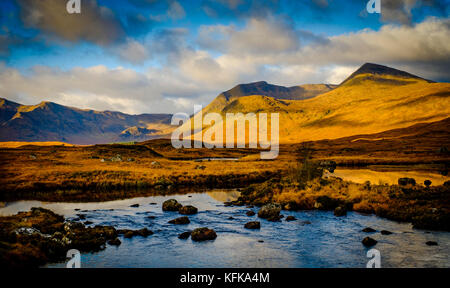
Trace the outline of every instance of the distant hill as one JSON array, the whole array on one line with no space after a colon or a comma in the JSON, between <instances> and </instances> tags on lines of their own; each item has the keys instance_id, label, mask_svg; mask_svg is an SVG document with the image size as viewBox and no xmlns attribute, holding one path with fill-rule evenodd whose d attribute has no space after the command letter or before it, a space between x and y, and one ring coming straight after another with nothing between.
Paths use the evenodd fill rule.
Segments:
<instances>
[{"instance_id":1,"label":"distant hill","mask_svg":"<svg viewBox=\"0 0 450 288\"><path fill-rule=\"evenodd\" d=\"M171 114L152 114L130 115L119 112L87 110L69 107L50 102L42 102L37 105L23 105L4 99L0 97L0 141L58 141L76 144L89 144L144 140L161 137L170 126Z\"/></svg>"},{"instance_id":2,"label":"distant hill","mask_svg":"<svg viewBox=\"0 0 450 288\"><path fill-rule=\"evenodd\" d=\"M204 113L213 111L221 113L224 117L226 113L259 113L263 112L268 113L276 112L280 114L280 143L297 143L311 140L332 139L361 134L371 134L410 126L419 123L424 123L438 121L450 117L450 83L438 83L395 69L380 65L368 63L362 66L336 88L311 98L302 100L288 100L280 98L261 95L244 96L231 98L222 106L217 104L218 97L204 109ZM195 127L195 131L199 131L201 127ZM203 126L203 132L209 127Z\"/></svg>"},{"instance_id":3,"label":"distant hill","mask_svg":"<svg viewBox=\"0 0 450 288\"><path fill-rule=\"evenodd\" d=\"M221 93L205 108L204 112L218 112L237 98L254 95L261 95L276 98L274 99L297 100L301 100L308 99L332 90L337 87L337 85L329 84L308 84L290 87L287 87L270 84L264 81L238 85L227 91Z\"/></svg>"}]
</instances>

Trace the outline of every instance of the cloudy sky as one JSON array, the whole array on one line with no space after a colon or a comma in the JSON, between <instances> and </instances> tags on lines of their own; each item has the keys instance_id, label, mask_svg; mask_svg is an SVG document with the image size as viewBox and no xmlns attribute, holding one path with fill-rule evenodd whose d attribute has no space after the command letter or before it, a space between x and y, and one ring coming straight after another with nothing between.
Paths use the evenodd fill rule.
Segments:
<instances>
[{"instance_id":1,"label":"cloudy sky","mask_svg":"<svg viewBox=\"0 0 450 288\"><path fill-rule=\"evenodd\" d=\"M35 104L45 100L71 106L101 110L116 110L128 113L158 113L193 112L193 104L207 104L220 93L238 84L264 80L274 84L291 86L308 83L338 83L366 61L392 66L437 81L450 81L450 0L381 0L381 14L367 14L365 0L131 0L127 1L97 0L81 0L81 14L68 14L66 10L67 0L1 0L0 5L0 97L25 104Z\"/></svg>"}]
</instances>

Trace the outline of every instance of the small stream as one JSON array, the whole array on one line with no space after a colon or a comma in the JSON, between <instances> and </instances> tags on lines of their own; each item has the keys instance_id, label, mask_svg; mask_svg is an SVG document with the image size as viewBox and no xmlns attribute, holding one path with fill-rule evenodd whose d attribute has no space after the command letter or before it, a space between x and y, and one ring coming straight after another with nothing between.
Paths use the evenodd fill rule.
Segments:
<instances>
[{"instance_id":1,"label":"small stream","mask_svg":"<svg viewBox=\"0 0 450 288\"><path fill-rule=\"evenodd\" d=\"M249 217L245 213L250 210L257 212L259 208L233 207L225 207L223 202L236 199L240 194L235 190L214 190L209 192L164 196L155 196L96 203L52 203L36 201L21 201L1 203L0 215L9 215L28 210L32 207L45 207L70 219L76 218L76 214L84 214L91 225L112 225L119 229L125 228L138 229L146 227L156 233L148 238L136 237L126 239L119 237L123 244L117 247L108 245L102 252L81 254L81 267L224 267L228 268L249 267L364 267L369 259L365 256L369 249L361 245L361 240L367 235L379 241L375 248L381 252L381 267L450 267L450 233L419 230L413 229L411 224L399 223L374 216L351 212L345 217L335 217L332 212L320 211L281 211L284 216L293 215L299 220L290 222L270 222L253 216ZM180 216L177 212L163 212L161 208L164 201L173 197L184 205L193 205L199 209L199 214L189 216L191 223L187 225L171 225L168 221ZM214 241L194 242L190 239L181 240L177 237L179 233L204 226L215 229L218 236ZM250 221L261 221L261 230L249 230L244 228L244 224ZM374 233L365 233L360 231L368 226L378 230ZM65 267L65 263L52 263L44 267ZM379 230L390 230L393 235L380 235ZM426 246L426 241L437 241L439 246ZM140 204L137 208L129 207L134 204ZM155 219L147 218L154 215Z\"/></svg>"}]
</instances>

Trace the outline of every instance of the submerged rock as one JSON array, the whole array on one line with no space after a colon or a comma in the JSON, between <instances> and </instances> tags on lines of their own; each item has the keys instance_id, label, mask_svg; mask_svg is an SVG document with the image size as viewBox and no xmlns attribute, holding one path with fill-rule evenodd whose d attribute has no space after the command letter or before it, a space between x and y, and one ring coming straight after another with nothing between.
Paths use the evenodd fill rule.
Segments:
<instances>
[{"instance_id":1,"label":"submerged rock","mask_svg":"<svg viewBox=\"0 0 450 288\"><path fill-rule=\"evenodd\" d=\"M433 241L427 241L425 244L429 246L436 246L439 244L437 242Z\"/></svg>"},{"instance_id":2,"label":"submerged rock","mask_svg":"<svg viewBox=\"0 0 450 288\"><path fill-rule=\"evenodd\" d=\"M247 211L246 214L248 216L254 216L256 213L253 211Z\"/></svg>"},{"instance_id":3,"label":"submerged rock","mask_svg":"<svg viewBox=\"0 0 450 288\"><path fill-rule=\"evenodd\" d=\"M110 245L117 246L121 245L121 241L117 238L109 240L108 241L107 243Z\"/></svg>"},{"instance_id":4,"label":"submerged rock","mask_svg":"<svg viewBox=\"0 0 450 288\"><path fill-rule=\"evenodd\" d=\"M383 230L379 232L383 235L389 235L393 234L393 233L387 230Z\"/></svg>"},{"instance_id":5,"label":"submerged rock","mask_svg":"<svg viewBox=\"0 0 450 288\"><path fill-rule=\"evenodd\" d=\"M162 210L165 211L179 211L179 210L182 206L177 200L173 199L165 200L162 206Z\"/></svg>"},{"instance_id":6,"label":"submerged rock","mask_svg":"<svg viewBox=\"0 0 450 288\"><path fill-rule=\"evenodd\" d=\"M286 221L293 221L298 220L293 216L287 216L285 220Z\"/></svg>"},{"instance_id":7,"label":"submerged rock","mask_svg":"<svg viewBox=\"0 0 450 288\"><path fill-rule=\"evenodd\" d=\"M187 231L185 232L184 232L178 235L178 238L181 239L186 239L190 237L192 232L193 231Z\"/></svg>"},{"instance_id":8,"label":"submerged rock","mask_svg":"<svg viewBox=\"0 0 450 288\"><path fill-rule=\"evenodd\" d=\"M376 232L376 230L370 227L367 227L361 230L363 231L361 232L370 233Z\"/></svg>"},{"instance_id":9,"label":"submerged rock","mask_svg":"<svg viewBox=\"0 0 450 288\"><path fill-rule=\"evenodd\" d=\"M347 215L347 210L346 208L342 206L337 206L339 207L336 207L334 211L334 215L338 217L345 216Z\"/></svg>"},{"instance_id":10,"label":"submerged rock","mask_svg":"<svg viewBox=\"0 0 450 288\"><path fill-rule=\"evenodd\" d=\"M194 241L198 241L213 240L218 237L215 231L206 227L201 227L203 228L198 228L192 231L191 235L191 239Z\"/></svg>"},{"instance_id":11,"label":"submerged rock","mask_svg":"<svg viewBox=\"0 0 450 288\"><path fill-rule=\"evenodd\" d=\"M135 208L139 207L139 204L134 204L130 205L130 207Z\"/></svg>"},{"instance_id":12,"label":"submerged rock","mask_svg":"<svg viewBox=\"0 0 450 288\"><path fill-rule=\"evenodd\" d=\"M261 207L261 208L258 212L258 217L265 219L267 219L273 221L278 221L279 219L281 208L282 207L278 204L274 203L270 203Z\"/></svg>"},{"instance_id":13,"label":"submerged rock","mask_svg":"<svg viewBox=\"0 0 450 288\"><path fill-rule=\"evenodd\" d=\"M247 223L243 226L246 228L249 229L260 229L260 222L258 221L252 221Z\"/></svg>"},{"instance_id":14,"label":"submerged rock","mask_svg":"<svg viewBox=\"0 0 450 288\"><path fill-rule=\"evenodd\" d=\"M168 223L172 224L179 225L189 224L190 222L189 218L186 216L182 216L184 217L180 217L169 221Z\"/></svg>"},{"instance_id":15,"label":"submerged rock","mask_svg":"<svg viewBox=\"0 0 450 288\"><path fill-rule=\"evenodd\" d=\"M370 247L376 245L378 241L377 241L374 239L370 237L366 237L362 240L362 244L367 247Z\"/></svg>"},{"instance_id":16,"label":"submerged rock","mask_svg":"<svg viewBox=\"0 0 450 288\"><path fill-rule=\"evenodd\" d=\"M183 206L179 209L179 213L185 215L192 215L197 213L198 211L199 210L195 207L191 205L185 205L187 206Z\"/></svg>"},{"instance_id":17,"label":"submerged rock","mask_svg":"<svg viewBox=\"0 0 450 288\"><path fill-rule=\"evenodd\" d=\"M143 228L138 230L124 229L117 230L118 234L123 235L124 235L124 238L131 238L135 236L139 236L146 237L154 234L152 231L146 228Z\"/></svg>"}]
</instances>

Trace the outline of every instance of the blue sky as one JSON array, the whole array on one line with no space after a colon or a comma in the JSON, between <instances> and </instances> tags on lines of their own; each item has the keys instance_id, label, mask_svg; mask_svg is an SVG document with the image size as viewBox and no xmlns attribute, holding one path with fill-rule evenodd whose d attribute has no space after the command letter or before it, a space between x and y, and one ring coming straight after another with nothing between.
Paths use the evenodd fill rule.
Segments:
<instances>
[{"instance_id":1,"label":"blue sky","mask_svg":"<svg viewBox=\"0 0 450 288\"><path fill-rule=\"evenodd\" d=\"M81 0L81 14L68 14L65 8L68 0L2 0L0 6L0 96L25 104L33 104L46 100L79 107L103 110L118 110L130 113L189 112L195 104L207 104L219 93L241 83L264 80L276 84L290 86L307 83L338 83L366 61L388 65L439 81L450 81L449 12L450 0L381 0L382 14L367 14L365 0L313 0L309 1L263 0L133 0L127 1Z\"/></svg>"}]
</instances>

